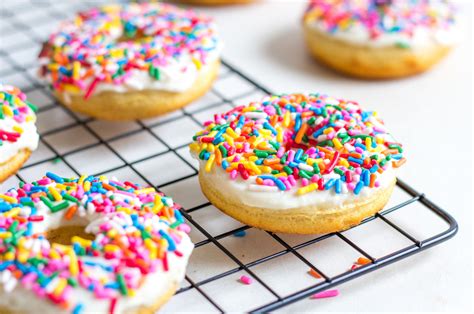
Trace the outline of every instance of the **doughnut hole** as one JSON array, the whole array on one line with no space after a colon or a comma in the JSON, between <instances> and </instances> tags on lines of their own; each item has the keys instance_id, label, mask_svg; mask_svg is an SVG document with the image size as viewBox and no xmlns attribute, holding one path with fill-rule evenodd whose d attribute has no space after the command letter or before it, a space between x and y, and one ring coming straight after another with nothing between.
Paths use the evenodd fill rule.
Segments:
<instances>
[{"instance_id":1,"label":"doughnut hole","mask_svg":"<svg viewBox=\"0 0 474 314\"><path fill-rule=\"evenodd\" d=\"M85 226L75 225L70 226L62 226L58 228L48 230L47 234L47 238L50 243L56 243L64 245L71 245L71 239L75 236L81 237L81 238L89 240L94 240L95 235L85 232Z\"/></svg>"}]
</instances>

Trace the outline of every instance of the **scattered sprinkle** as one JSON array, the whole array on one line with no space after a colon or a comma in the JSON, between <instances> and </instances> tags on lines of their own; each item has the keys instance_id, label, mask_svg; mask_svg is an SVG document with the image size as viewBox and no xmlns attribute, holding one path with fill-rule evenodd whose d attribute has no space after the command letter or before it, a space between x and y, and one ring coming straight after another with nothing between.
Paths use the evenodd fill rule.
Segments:
<instances>
[{"instance_id":1,"label":"scattered sprinkle","mask_svg":"<svg viewBox=\"0 0 474 314\"><path fill-rule=\"evenodd\" d=\"M319 279L323 277L315 270L311 268L308 272L309 274L315 278Z\"/></svg>"},{"instance_id":2,"label":"scattered sprinkle","mask_svg":"<svg viewBox=\"0 0 474 314\"><path fill-rule=\"evenodd\" d=\"M244 275L243 274L240 278L240 280L243 284L248 285L252 284L253 280L252 278Z\"/></svg>"},{"instance_id":3,"label":"scattered sprinkle","mask_svg":"<svg viewBox=\"0 0 474 314\"><path fill-rule=\"evenodd\" d=\"M359 257L357 261L357 264L360 265L364 265L372 263L373 262L369 259L365 257Z\"/></svg>"},{"instance_id":4,"label":"scattered sprinkle","mask_svg":"<svg viewBox=\"0 0 474 314\"><path fill-rule=\"evenodd\" d=\"M335 297L339 295L339 291L338 289L334 289L332 290L328 290L314 294L309 298L313 299L318 299Z\"/></svg>"},{"instance_id":5,"label":"scattered sprinkle","mask_svg":"<svg viewBox=\"0 0 474 314\"><path fill-rule=\"evenodd\" d=\"M238 237L245 237L246 235L246 231L244 230L240 230L235 232L234 231L233 236Z\"/></svg>"}]
</instances>

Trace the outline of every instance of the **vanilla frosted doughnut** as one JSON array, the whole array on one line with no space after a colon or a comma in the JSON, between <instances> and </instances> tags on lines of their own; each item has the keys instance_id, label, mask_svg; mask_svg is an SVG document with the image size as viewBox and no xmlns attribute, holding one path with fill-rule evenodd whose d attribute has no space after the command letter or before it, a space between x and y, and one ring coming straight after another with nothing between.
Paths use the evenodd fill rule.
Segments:
<instances>
[{"instance_id":1,"label":"vanilla frosted doughnut","mask_svg":"<svg viewBox=\"0 0 474 314\"><path fill-rule=\"evenodd\" d=\"M365 78L388 78L399 77L418 73L427 69L436 63L447 54L459 38L455 9L450 1L442 0L419 0L415 1L393 0L312 0L304 16L304 29L306 41L312 54L319 60L329 66L344 73Z\"/></svg>"},{"instance_id":2,"label":"vanilla frosted doughnut","mask_svg":"<svg viewBox=\"0 0 474 314\"><path fill-rule=\"evenodd\" d=\"M179 211L179 207L169 198L151 188L141 187L129 182L122 182L104 177L83 176L75 179L63 178L49 172L43 178L30 184L20 183L19 187L0 195L0 313L153 313L173 295L184 275L187 262L193 246L187 234L190 230Z\"/></svg>"},{"instance_id":3,"label":"vanilla frosted doughnut","mask_svg":"<svg viewBox=\"0 0 474 314\"><path fill-rule=\"evenodd\" d=\"M274 232L301 233L321 233L345 230L382 209L390 196L396 180L395 169L405 162L402 146L394 140L374 111L364 111L356 102L333 98L320 94L292 94L276 96L269 96L245 106L240 106L226 113L214 115L214 120L205 123L205 129L196 134L190 148L193 156L200 161L199 178L203 192L213 204L224 212L246 224Z\"/></svg>"},{"instance_id":4,"label":"vanilla frosted doughnut","mask_svg":"<svg viewBox=\"0 0 474 314\"><path fill-rule=\"evenodd\" d=\"M221 45L217 37L215 25L211 19L197 14L192 11L161 3L133 3L122 6L111 5L93 9L80 13L71 21L64 22L58 31L52 34L40 54L41 69L40 74L50 85L61 102L76 111L100 118L115 120L128 120L148 117L174 110L185 105L205 93L210 87L218 71Z\"/></svg>"},{"instance_id":5,"label":"vanilla frosted doughnut","mask_svg":"<svg viewBox=\"0 0 474 314\"><path fill-rule=\"evenodd\" d=\"M39 139L36 128L36 114L35 116L36 107L27 101L26 95L17 88L7 85L0 84L0 183L16 172L28 158L32 152L37 148Z\"/></svg>"}]
</instances>

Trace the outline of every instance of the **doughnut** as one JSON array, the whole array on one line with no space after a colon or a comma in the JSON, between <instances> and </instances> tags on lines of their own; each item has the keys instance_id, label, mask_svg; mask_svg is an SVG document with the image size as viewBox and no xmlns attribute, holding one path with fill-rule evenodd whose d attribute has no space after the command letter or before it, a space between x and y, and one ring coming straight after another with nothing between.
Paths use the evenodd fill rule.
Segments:
<instances>
[{"instance_id":1,"label":"doughnut","mask_svg":"<svg viewBox=\"0 0 474 314\"><path fill-rule=\"evenodd\" d=\"M203 95L210 87L217 75L220 63L219 58L221 44L218 39L215 25L211 19L197 14L192 11L161 3L132 3L125 5L110 5L92 9L78 14L73 20L64 22L58 31L52 34L44 45L39 57L41 66L39 75L50 85L55 95L61 103L75 111L100 119L113 120L129 120L147 118L166 113L182 107Z\"/></svg>"},{"instance_id":2,"label":"doughnut","mask_svg":"<svg viewBox=\"0 0 474 314\"><path fill-rule=\"evenodd\" d=\"M4 181L10 176L17 172L29 157L32 151L37 149L39 138L35 125L37 108L27 100L27 96L17 88L9 85L4 85L0 83L0 183Z\"/></svg>"},{"instance_id":3,"label":"doughnut","mask_svg":"<svg viewBox=\"0 0 474 314\"><path fill-rule=\"evenodd\" d=\"M204 123L205 128L194 136L190 148L191 153L199 162L199 181L204 194L220 210L245 224L269 231L300 234L318 234L345 230L359 223L365 218L373 215L383 208L390 196L396 182L395 170L405 162L402 145L393 139L382 121L375 112L363 110L357 102L340 99L317 93L313 94L288 94L267 96L260 101L251 102L246 106L239 106L223 114L216 114L213 120Z\"/></svg>"},{"instance_id":4,"label":"doughnut","mask_svg":"<svg viewBox=\"0 0 474 314\"><path fill-rule=\"evenodd\" d=\"M188 236L189 228L174 201L150 187L142 187L127 181L123 182L105 177L83 176L76 178L67 178L48 172L44 177L33 183L21 183L17 189L13 188L0 195L0 313L74 313L153 313L173 295L184 275L186 265L193 246Z\"/></svg>"},{"instance_id":5,"label":"doughnut","mask_svg":"<svg viewBox=\"0 0 474 314\"><path fill-rule=\"evenodd\" d=\"M459 36L455 15L455 9L449 1L441 0L419 0L415 1L399 0L312 0L305 13L303 20L303 25L305 40L312 55L322 63L342 73L361 78L370 79L388 79L409 76L425 71L437 63L449 52L457 41Z\"/></svg>"}]
</instances>

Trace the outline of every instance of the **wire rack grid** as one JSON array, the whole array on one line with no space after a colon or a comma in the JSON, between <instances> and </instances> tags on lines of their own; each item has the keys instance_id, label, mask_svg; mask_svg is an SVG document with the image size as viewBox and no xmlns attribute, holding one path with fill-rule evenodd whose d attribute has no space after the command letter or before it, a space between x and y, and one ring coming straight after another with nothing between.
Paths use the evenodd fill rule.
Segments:
<instances>
[{"instance_id":1,"label":"wire rack grid","mask_svg":"<svg viewBox=\"0 0 474 314\"><path fill-rule=\"evenodd\" d=\"M217 112L221 112L271 92L225 61L212 91L186 108L163 117L126 123L114 123L95 120L72 112L58 104L48 90L36 76L36 57L42 42L61 20L71 17L73 13L98 2L10 1L2 4L0 15L0 81L20 87L26 92L31 102L39 105L38 120L40 146L20 172L5 183L4 187L12 186L21 181L33 180L50 170L64 176L78 175L82 173L104 174L157 187L183 205L183 214L193 229L191 236L196 246L189 264L186 277L179 290L163 310L169 312L188 310L212 312L266 312L280 309L314 294L356 278L434 246L454 236L457 231L457 223L450 215L400 179L390 202L383 211L365 220L358 226L343 232L309 236L294 236L261 231L242 224L222 214L205 199L200 190L197 179L197 164L190 156L187 147L192 136L203 122ZM242 274L254 278L254 284L245 286L237 281ZM371 263L354 267L357 257L366 257ZM385 240L383 244L369 242L374 233ZM321 275L319 279L306 274L311 269Z\"/></svg>"}]
</instances>

